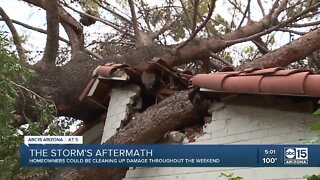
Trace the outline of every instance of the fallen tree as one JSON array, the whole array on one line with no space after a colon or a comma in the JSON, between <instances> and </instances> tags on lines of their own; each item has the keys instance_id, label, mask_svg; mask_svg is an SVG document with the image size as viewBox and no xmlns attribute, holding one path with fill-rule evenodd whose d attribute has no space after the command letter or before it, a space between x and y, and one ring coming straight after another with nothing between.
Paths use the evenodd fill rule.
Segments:
<instances>
[{"instance_id":1,"label":"fallen tree","mask_svg":"<svg viewBox=\"0 0 320 180\"><path fill-rule=\"evenodd\" d=\"M266 48L266 44L261 43L261 37L272 32L300 25L298 21L317 11L320 3L312 3L296 14L287 17L279 22L279 14L284 13L289 5L288 0L276 1L267 15L262 9L264 16L258 21L250 20L250 15L243 14L243 18L247 18L247 24L243 26L241 21L237 28L226 25L226 34L218 34L202 38L195 38L198 32L195 26L190 27L191 31L189 38L183 42L175 45L166 45L154 42L163 30L154 31L142 29L137 22L134 7L131 0L127 0L131 10L131 20L121 16L124 21L128 21L132 24L132 28L124 32L118 29L123 35L133 38L134 48L121 54L103 57L85 49L84 44L83 26L64 9L62 2L58 3L54 2L49 3L45 0L23 0L28 3L46 10L48 19L47 31L40 30L48 34L47 43L42 60L34 66L37 72L37 77L27 86L34 92L53 101L57 107L57 114L81 119L85 121L95 118L101 114L91 107L78 101L78 97L91 77L93 70L99 65L109 62L126 63L142 72L147 71L153 72L147 61L155 57L159 57L172 67L199 61L208 62L202 64L202 68L216 71L215 67L222 67L210 59L215 54L233 45L244 42L251 41L257 44L263 55L237 68L241 70L247 67L266 67L285 66L309 56L314 52L320 49L320 30L316 29L304 34L299 38L272 52ZM164 133L198 122L206 112L208 104L205 100L201 101L195 107L188 97L191 91L181 91L169 97L163 101L148 108L140 114L136 114L134 119L128 125L121 129L105 143L110 144L143 143L154 143L163 137ZM80 169L62 169L52 175L57 179L89 179L93 178L100 179L117 179L125 173L126 169L108 168L82 168ZM55 66L54 62L57 51L57 41L62 38L56 36L59 23L63 26L70 40L65 40L71 48L71 61L63 66ZM207 18L211 18L211 12L206 17L197 28L205 28ZM36 120L31 109L25 109L25 113L32 119ZM210 1L208 12L212 11L216 1ZM6 22L11 28L14 21L10 21L1 15ZM23 120L16 123L16 127L27 122ZM93 16L97 20L106 23L103 19ZM90 18L92 15L80 12ZM60 17L50 21L50 17L56 17ZM11 33L18 40L16 33ZM16 43L17 48L22 46ZM20 50L18 54L24 54ZM133 28L133 34L130 33Z\"/></svg>"},{"instance_id":2,"label":"fallen tree","mask_svg":"<svg viewBox=\"0 0 320 180\"><path fill-rule=\"evenodd\" d=\"M160 103L152 106L143 112L143 113L136 116L137 118L132 121L126 126L104 143L107 144L139 144L143 143L148 144L153 143L162 138L165 133L178 129L187 125L191 125L199 122L199 118L203 117L204 113L207 111L208 103L200 101L196 106L193 105L188 97L189 91L182 91L169 97ZM320 30L316 30L286 45L271 53L261 57L245 66L238 68L241 69L248 67L255 67L259 68L268 67L276 67L279 65L285 66L296 61L298 57L302 58L307 56L314 51L320 49L318 41L320 41L320 35L319 37ZM94 177L96 179L121 179L127 169L115 168L84 168L79 170L75 169L64 170L54 175L58 175L58 179L62 178L69 179L85 179ZM297 44L306 45L308 49L303 48ZM295 52L292 54L289 52Z\"/></svg>"}]
</instances>

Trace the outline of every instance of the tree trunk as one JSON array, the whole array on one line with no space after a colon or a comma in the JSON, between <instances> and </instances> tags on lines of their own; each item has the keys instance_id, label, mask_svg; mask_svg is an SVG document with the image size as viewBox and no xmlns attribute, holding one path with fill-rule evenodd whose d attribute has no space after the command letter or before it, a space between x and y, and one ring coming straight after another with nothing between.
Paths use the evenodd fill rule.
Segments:
<instances>
[{"instance_id":1,"label":"tree trunk","mask_svg":"<svg viewBox=\"0 0 320 180\"><path fill-rule=\"evenodd\" d=\"M163 135L167 132L179 129L186 126L201 122L207 111L210 102L206 100L200 101L195 105L190 102L189 97L192 90L187 90L176 93L161 102L150 107L141 114L135 114L133 119L125 127L121 129L113 136L104 143L107 144L151 144L156 142L163 138ZM58 172L54 173L54 179L107 179L109 180L122 178L128 168L83 168L81 169L63 169Z\"/></svg>"}]
</instances>

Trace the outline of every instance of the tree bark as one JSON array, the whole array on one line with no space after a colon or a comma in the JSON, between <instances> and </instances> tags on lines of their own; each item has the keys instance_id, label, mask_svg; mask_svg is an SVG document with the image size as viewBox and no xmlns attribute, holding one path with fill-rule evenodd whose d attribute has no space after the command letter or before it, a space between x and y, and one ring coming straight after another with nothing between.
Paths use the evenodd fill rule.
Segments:
<instances>
[{"instance_id":1,"label":"tree bark","mask_svg":"<svg viewBox=\"0 0 320 180\"><path fill-rule=\"evenodd\" d=\"M256 59L249 63L245 64L238 69L242 69L248 67L258 67L263 68L280 66L284 67L290 64L291 63L295 62L304 58L316 51L320 49L320 29L317 29L307 34L288 44L282 47L271 53L269 53L261 57Z\"/></svg>"}]
</instances>

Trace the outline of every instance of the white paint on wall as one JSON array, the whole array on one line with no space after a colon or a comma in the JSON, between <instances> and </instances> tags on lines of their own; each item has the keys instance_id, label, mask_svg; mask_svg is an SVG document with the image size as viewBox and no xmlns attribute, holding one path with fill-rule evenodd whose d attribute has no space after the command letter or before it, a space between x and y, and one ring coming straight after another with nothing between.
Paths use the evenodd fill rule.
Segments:
<instances>
[{"instance_id":1,"label":"white paint on wall","mask_svg":"<svg viewBox=\"0 0 320 180\"><path fill-rule=\"evenodd\" d=\"M307 138L319 136L319 131L311 131L310 126L315 122L319 122L319 118L314 116L310 113L280 110L276 108L270 108L262 106L255 106L237 105L225 103L215 103L208 109L212 114L212 122L204 126L204 135L198 138L193 144L284 144L288 143L295 144L303 144L307 142ZM232 168L211 168L137 168L134 170L129 170L126 175L126 180L190 180L198 179L205 180L212 180L216 179L223 180L227 178L218 176L222 173L232 173L236 176L240 176L247 180L267 180L290 179L303 179L303 175L319 174L319 168ZM289 104L289 106L295 106L292 108L301 108L304 104Z\"/></svg>"},{"instance_id":2,"label":"white paint on wall","mask_svg":"<svg viewBox=\"0 0 320 180\"><path fill-rule=\"evenodd\" d=\"M127 104L128 104L133 101L130 99L136 95L137 94L133 90L120 88L113 88L109 95L110 95L110 100L106 119L103 131L102 139L101 140L101 144L103 143L116 133L118 127L119 128L121 124L121 121L125 119L127 112Z\"/></svg>"}]
</instances>

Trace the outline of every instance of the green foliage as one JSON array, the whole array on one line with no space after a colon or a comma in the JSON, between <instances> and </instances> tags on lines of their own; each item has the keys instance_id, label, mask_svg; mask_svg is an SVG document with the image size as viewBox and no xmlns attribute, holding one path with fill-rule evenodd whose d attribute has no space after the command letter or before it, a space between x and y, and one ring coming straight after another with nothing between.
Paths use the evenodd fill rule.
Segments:
<instances>
[{"instance_id":1,"label":"green foliage","mask_svg":"<svg viewBox=\"0 0 320 180\"><path fill-rule=\"evenodd\" d=\"M98 5L95 1L96 0L78 0L78 1L80 5L83 9L83 10L88 11L90 11L90 14L95 16L99 16Z\"/></svg>"},{"instance_id":2,"label":"green foliage","mask_svg":"<svg viewBox=\"0 0 320 180\"><path fill-rule=\"evenodd\" d=\"M314 112L314 115L320 116L320 107L318 110ZM319 99L318 104L320 104L320 100ZM320 128L319 127L319 129L320 129Z\"/></svg>"},{"instance_id":3,"label":"green foliage","mask_svg":"<svg viewBox=\"0 0 320 180\"><path fill-rule=\"evenodd\" d=\"M316 123L312 125L311 128L313 130L320 130L320 123ZM320 116L320 108L318 109L313 113L315 114L313 115ZM319 99L318 104L320 104L320 100Z\"/></svg>"},{"instance_id":4,"label":"green foliage","mask_svg":"<svg viewBox=\"0 0 320 180\"><path fill-rule=\"evenodd\" d=\"M310 180L320 180L320 174L318 175L308 175L304 176L305 179Z\"/></svg>"},{"instance_id":5,"label":"green foliage","mask_svg":"<svg viewBox=\"0 0 320 180\"><path fill-rule=\"evenodd\" d=\"M12 49L12 43L9 39L6 34L0 31L0 63L2 67L0 69L0 139L0 179L15 179L17 175L19 175L27 170L19 168L19 147L23 142L23 135L40 135L45 130L46 126L52 122L53 118L54 105L23 86L34 76L34 72L20 65L18 58ZM32 107L41 121L35 122L31 122L31 120L27 118L29 127L25 128L20 127L18 130L14 125L17 117L15 109L17 105L18 100L21 96L25 106L26 104L26 99L31 99L28 105L34 104Z\"/></svg>"},{"instance_id":6,"label":"green foliage","mask_svg":"<svg viewBox=\"0 0 320 180\"><path fill-rule=\"evenodd\" d=\"M308 143L315 144L320 142L320 138L318 137L311 137L313 138L309 138L306 143ZM315 123L311 125L310 129L313 130L320 130L320 123ZM319 116L320 116L320 107L318 110L314 112L314 115ZM319 99L318 104L320 104L320 100Z\"/></svg>"},{"instance_id":7,"label":"green foliage","mask_svg":"<svg viewBox=\"0 0 320 180\"><path fill-rule=\"evenodd\" d=\"M237 176L235 177L233 173L228 174L224 173L222 173L218 176L221 177L225 177L229 180L242 180L243 178L239 176Z\"/></svg>"},{"instance_id":8,"label":"green foliage","mask_svg":"<svg viewBox=\"0 0 320 180\"><path fill-rule=\"evenodd\" d=\"M12 83L14 80L18 83L23 84L30 78L31 73L25 69L19 64L17 56L10 50L11 46L9 39L4 33L0 32L0 64L3 66L0 70L0 135L0 164L2 173L0 175L0 179L7 177L11 177L17 173L18 167L17 159L19 150L19 145L23 138L12 125L14 117L14 111L16 103L17 98L19 94L18 90L16 88Z\"/></svg>"}]
</instances>

